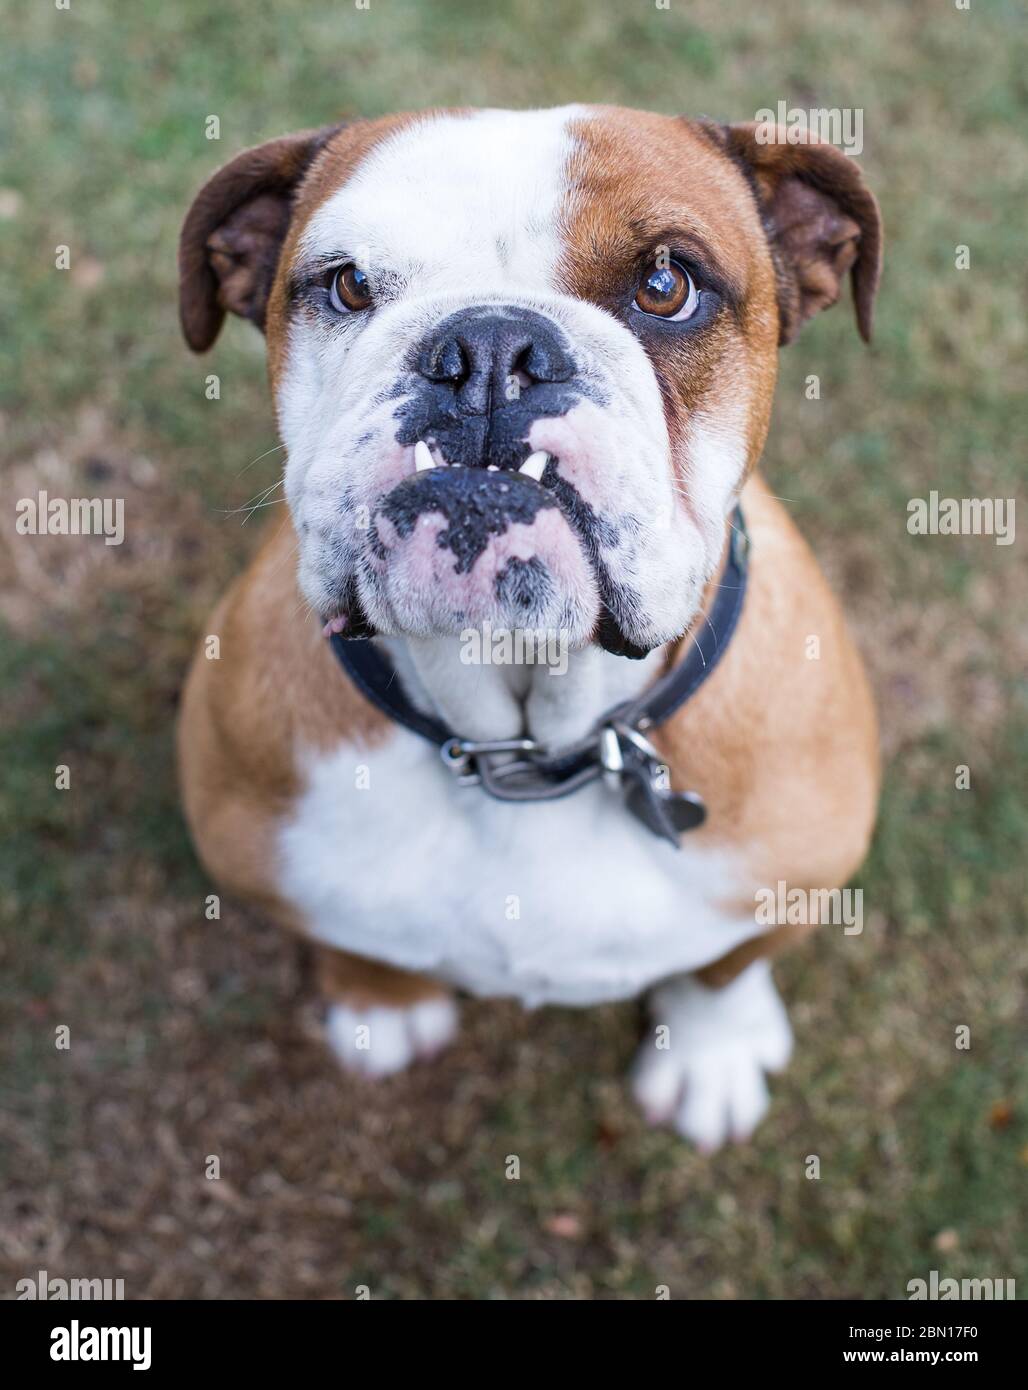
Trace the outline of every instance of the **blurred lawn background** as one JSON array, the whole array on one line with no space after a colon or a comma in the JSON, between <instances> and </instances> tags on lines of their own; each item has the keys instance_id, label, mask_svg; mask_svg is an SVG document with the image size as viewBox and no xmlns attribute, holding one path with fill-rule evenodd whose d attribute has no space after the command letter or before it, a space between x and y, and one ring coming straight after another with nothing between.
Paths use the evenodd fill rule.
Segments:
<instances>
[{"instance_id":1,"label":"blurred lawn background","mask_svg":"<svg viewBox=\"0 0 1028 1390\"><path fill-rule=\"evenodd\" d=\"M1015 497L1026 460L1024 254L1028 45L1021 5L977 0L969 13L944 0L751 4L674 0L667 12L644 0L374 0L366 13L340 0L176 0L176 4L75 0L70 9L0 0L0 264L0 506L0 766L4 1155L0 1204L5 1292L26 1273L125 1278L127 1297L349 1297L363 1283L378 1297L651 1297L661 1283L676 1297L903 1297L911 1277L1016 1277L1028 1291L1023 1220L1028 1163L1025 988L1025 540L907 536L906 500L920 495ZM435 1065L367 1090L338 1075L319 1041L317 1004L303 947L229 900L217 924L204 920L205 882L180 823L172 764L172 727L181 677L210 605L251 553L258 527L232 514L279 473L259 335L234 321L208 359L192 359L177 334L175 260L178 229L193 192L218 163L263 138L345 116L440 104L551 105L579 98L740 120L774 104L863 108L866 173L884 208L887 262L872 350L858 343L848 302L814 323L785 355L765 469L839 589L876 681L888 766L878 838L864 871L865 934L824 935L777 967L798 1035L797 1055L753 1144L707 1159L639 1122L622 1085L639 1024L634 1006L525 1014L509 1004L469 1004L461 1043ZM127 542L13 537L14 502L43 488L53 495L125 498ZM72 767L71 791L54 791L56 764ZM221 376L221 400L204 399L206 373ZM54 270L56 245L71 247L71 271ZM521 1156L521 1181L504 1179L506 1155ZM821 401L804 399L807 374L821 376ZM971 270L954 270L956 245L971 247ZM57 1025L71 1026L71 1050L54 1049ZM971 767L971 790L955 790L956 765ZM209 114L221 118L220 143L203 138ZM203 1178L209 1154L221 1157L221 1181ZM971 1026L971 1050L954 1048L960 1024Z\"/></svg>"}]
</instances>

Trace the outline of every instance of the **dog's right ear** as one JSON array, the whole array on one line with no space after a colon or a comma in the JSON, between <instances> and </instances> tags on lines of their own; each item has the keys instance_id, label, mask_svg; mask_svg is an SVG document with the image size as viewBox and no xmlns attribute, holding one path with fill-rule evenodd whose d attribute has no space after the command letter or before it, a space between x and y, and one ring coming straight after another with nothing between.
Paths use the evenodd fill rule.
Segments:
<instances>
[{"instance_id":1,"label":"dog's right ear","mask_svg":"<svg viewBox=\"0 0 1028 1390\"><path fill-rule=\"evenodd\" d=\"M215 342L227 310L253 321L263 332L267 302L292 212L294 193L317 153L342 126L338 125L282 137L242 152L216 172L199 191L184 222L179 243L180 319L186 341L195 352L205 352Z\"/></svg>"}]
</instances>

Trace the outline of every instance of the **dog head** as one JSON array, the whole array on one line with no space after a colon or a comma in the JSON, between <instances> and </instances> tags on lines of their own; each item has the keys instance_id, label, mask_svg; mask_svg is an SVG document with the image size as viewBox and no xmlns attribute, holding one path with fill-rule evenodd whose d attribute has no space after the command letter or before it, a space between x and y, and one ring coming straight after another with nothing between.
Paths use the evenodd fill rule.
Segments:
<instances>
[{"instance_id":1,"label":"dog head","mask_svg":"<svg viewBox=\"0 0 1028 1390\"><path fill-rule=\"evenodd\" d=\"M245 152L216 173L197 196L184 225L180 252L182 325L190 346L201 352L213 344L227 310L251 319L266 332L278 424L289 456L284 484L299 542L299 585L334 630L431 636L479 626L558 629L573 646L593 642L634 657L685 632L722 554L727 517L765 442L779 344L791 341L806 317L834 302L849 271L860 333L868 339L881 258L878 206L851 160L826 143L760 142L756 125L724 126L613 108L575 106L551 111L434 112L349 124L282 138Z\"/></svg>"}]
</instances>

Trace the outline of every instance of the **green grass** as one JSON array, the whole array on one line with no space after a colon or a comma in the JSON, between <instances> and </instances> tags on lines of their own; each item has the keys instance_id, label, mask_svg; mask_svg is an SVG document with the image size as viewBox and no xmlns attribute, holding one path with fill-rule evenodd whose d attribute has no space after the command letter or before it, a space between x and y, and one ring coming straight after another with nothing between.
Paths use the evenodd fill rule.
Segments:
<instances>
[{"instance_id":1,"label":"green grass","mask_svg":"<svg viewBox=\"0 0 1028 1390\"><path fill-rule=\"evenodd\" d=\"M1024 1017L1028 731L1024 694L1024 543L906 535L906 501L934 487L951 496L1016 496L1028 445L1024 401L1023 192L1028 165L1025 23L1014 4L782 3L771 7L555 0L375 0L367 13L334 0L179 0L173 4L75 0L70 11L2 0L0 155L0 431L4 440L3 511L39 487L125 497L128 541L111 550L48 540L0 545L0 876L3 1096L11 1121L1 1213L12 1279L37 1269L125 1276L128 1296L348 1296L362 1282L378 1297L649 1297L665 1282L675 1297L901 1297L913 1276L1028 1277L1020 1228L1028 1164ZM820 318L784 356L766 467L843 598L876 682L887 762L879 832L864 871L865 935L818 940L778 968L798 1033L797 1056L753 1145L707 1160L638 1122L620 1084L637 1028L632 1007L525 1015L510 1005L470 1005L461 1044L445 1059L370 1096L338 1078L317 1041L315 998L302 948L227 899L219 923L204 919L205 882L179 819L171 728L188 651L212 602L251 551L256 529L228 515L278 475L260 338L233 322L208 359L191 358L177 335L175 256L178 229L192 193L216 164L259 139L348 115L441 104L535 105L594 99L740 120L778 101L864 108L864 167L886 218L886 268L871 351L858 344L848 304ZM222 1156L222 1184L203 1182L206 1154ZM207 372L221 376L221 401L203 399ZM72 247L72 271L54 270L56 245ZM54 791L54 768L71 766L72 789ZM953 269L956 245L971 246L971 270ZM72 1027L71 1051L53 1047L58 1024ZM220 116L221 141L203 139L207 115ZM821 376L821 401L803 397L809 373ZM956 765L971 766L971 790L954 788ZM821 1157L820 1181L803 1176L808 1154ZM971 1051L954 1048L959 1025L971 1027ZM519 1181L503 1176L508 1154L521 1158Z\"/></svg>"}]
</instances>

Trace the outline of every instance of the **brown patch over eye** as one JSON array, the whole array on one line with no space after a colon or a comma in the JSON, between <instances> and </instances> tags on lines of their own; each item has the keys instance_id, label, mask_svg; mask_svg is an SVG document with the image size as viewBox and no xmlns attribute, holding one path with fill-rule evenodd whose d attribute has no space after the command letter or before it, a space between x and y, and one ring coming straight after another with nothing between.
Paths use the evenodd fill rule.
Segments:
<instances>
[{"instance_id":1,"label":"brown patch over eye","mask_svg":"<svg viewBox=\"0 0 1028 1390\"><path fill-rule=\"evenodd\" d=\"M644 313L665 318L672 318L687 306L691 298L695 299L695 290L690 277L686 271L674 262L670 262L665 266L654 264L647 270L635 296L634 305Z\"/></svg>"},{"instance_id":2,"label":"brown patch over eye","mask_svg":"<svg viewBox=\"0 0 1028 1390\"><path fill-rule=\"evenodd\" d=\"M373 300L367 275L351 263L336 271L331 282L331 294L333 308L355 312L368 308Z\"/></svg>"}]
</instances>

